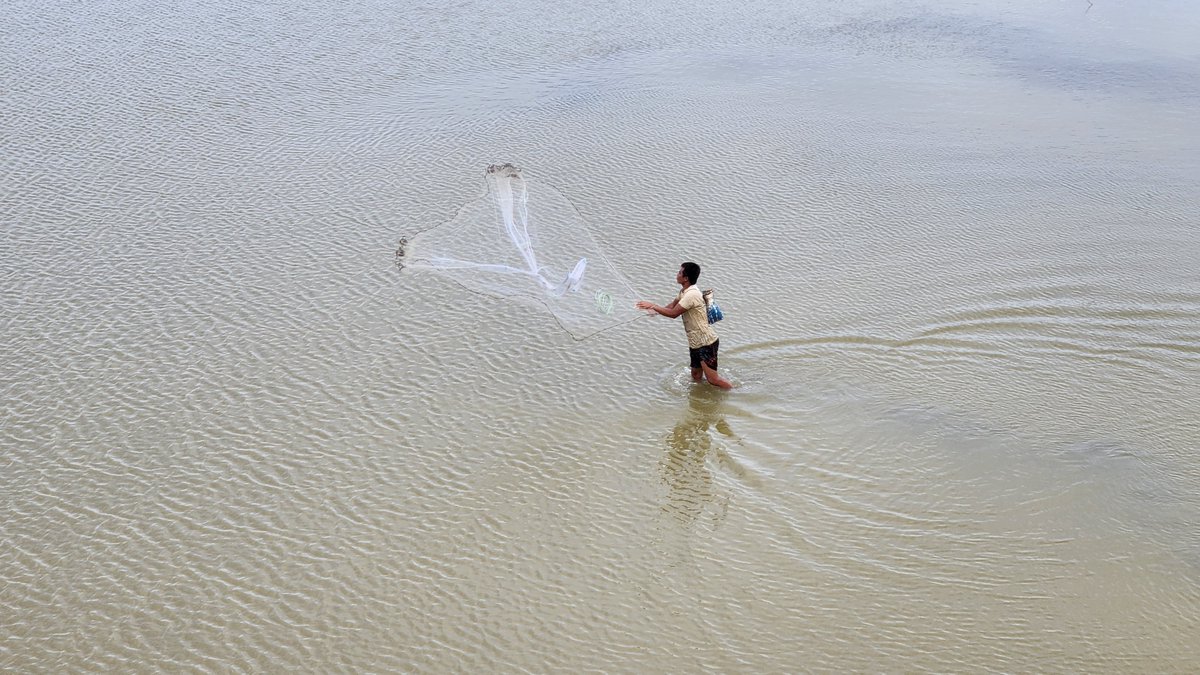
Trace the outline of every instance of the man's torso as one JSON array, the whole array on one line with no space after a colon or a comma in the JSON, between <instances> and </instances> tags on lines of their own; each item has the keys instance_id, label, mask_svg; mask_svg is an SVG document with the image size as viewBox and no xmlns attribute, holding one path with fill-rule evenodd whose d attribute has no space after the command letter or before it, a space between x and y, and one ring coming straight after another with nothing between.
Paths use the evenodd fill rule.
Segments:
<instances>
[{"instance_id":1,"label":"man's torso","mask_svg":"<svg viewBox=\"0 0 1200 675\"><path fill-rule=\"evenodd\" d=\"M677 303L686 310L681 316L687 337L689 348L694 349L712 344L717 340L717 336L711 326L707 321L707 310L700 290L693 285L684 290L677 295Z\"/></svg>"}]
</instances>

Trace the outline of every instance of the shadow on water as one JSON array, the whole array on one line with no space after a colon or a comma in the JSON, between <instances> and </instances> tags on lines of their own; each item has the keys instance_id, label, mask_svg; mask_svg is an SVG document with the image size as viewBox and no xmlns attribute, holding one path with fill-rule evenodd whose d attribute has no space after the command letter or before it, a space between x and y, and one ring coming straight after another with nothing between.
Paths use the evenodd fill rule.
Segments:
<instances>
[{"instance_id":1,"label":"shadow on water","mask_svg":"<svg viewBox=\"0 0 1200 675\"><path fill-rule=\"evenodd\" d=\"M728 510L729 494L723 492L715 482L710 460L729 466L735 465L725 448L730 441L739 441L726 419L726 393L707 385L695 385L688 391L688 406L681 418L665 437L665 451L659 466L662 479L668 490L663 510L684 526L692 527L707 511L711 511L713 527L719 524Z\"/></svg>"}]
</instances>

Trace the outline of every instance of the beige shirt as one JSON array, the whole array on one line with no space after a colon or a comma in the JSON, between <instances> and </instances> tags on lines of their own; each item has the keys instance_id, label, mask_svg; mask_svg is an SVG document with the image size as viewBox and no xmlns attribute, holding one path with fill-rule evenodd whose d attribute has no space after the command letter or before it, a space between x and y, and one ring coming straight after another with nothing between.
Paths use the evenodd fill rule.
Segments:
<instances>
[{"instance_id":1,"label":"beige shirt","mask_svg":"<svg viewBox=\"0 0 1200 675\"><path fill-rule=\"evenodd\" d=\"M689 348L694 349L712 344L718 338L712 327L707 321L707 311L701 291L695 286L690 286L685 291L681 291L676 299L678 306L686 310L681 316L688 340Z\"/></svg>"}]
</instances>

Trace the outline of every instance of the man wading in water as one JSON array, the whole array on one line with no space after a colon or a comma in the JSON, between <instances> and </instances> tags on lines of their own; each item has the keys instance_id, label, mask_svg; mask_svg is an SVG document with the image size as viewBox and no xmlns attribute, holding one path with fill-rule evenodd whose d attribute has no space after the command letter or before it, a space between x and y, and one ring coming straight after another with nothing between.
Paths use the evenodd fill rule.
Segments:
<instances>
[{"instance_id":1,"label":"man wading in water","mask_svg":"<svg viewBox=\"0 0 1200 675\"><path fill-rule=\"evenodd\" d=\"M653 311L669 318L683 317L683 322L688 341L691 365L691 374L694 381L699 382L705 377L712 385L728 390L733 386L717 373L719 339L708 322L706 306L702 293L695 285L700 273L700 266L693 262L686 262L681 265L675 280L681 285L681 291L669 305L662 307L647 301L638 301L636 305L638 309Z\"/></svg>"}]
</instances>

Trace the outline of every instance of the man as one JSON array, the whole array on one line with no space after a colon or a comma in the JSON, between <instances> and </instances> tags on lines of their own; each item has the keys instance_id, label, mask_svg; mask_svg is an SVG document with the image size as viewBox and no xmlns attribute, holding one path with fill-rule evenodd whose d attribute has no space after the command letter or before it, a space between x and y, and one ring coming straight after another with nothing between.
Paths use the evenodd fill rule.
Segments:
<instances>
[{"instance_id":1,"label":"man","mask_svg":"<svg viewBox=\"0 0 1200 675\"><path fill-rule=\"evenodd\" d=\"M689 345L691 372L694 381L699 382L703 379L716 386L727 390L732 388L732 384L717 374L719 339L707 321L707 311L702 292L695 286L700 273L700 266L693 262L684 262L677 273L676 281L681 287L681 291L669 305L662 307L647 301L636 302L637 309L652 311L669 318L683 317L683 322Z\"/></svg>"}]
</instances>

